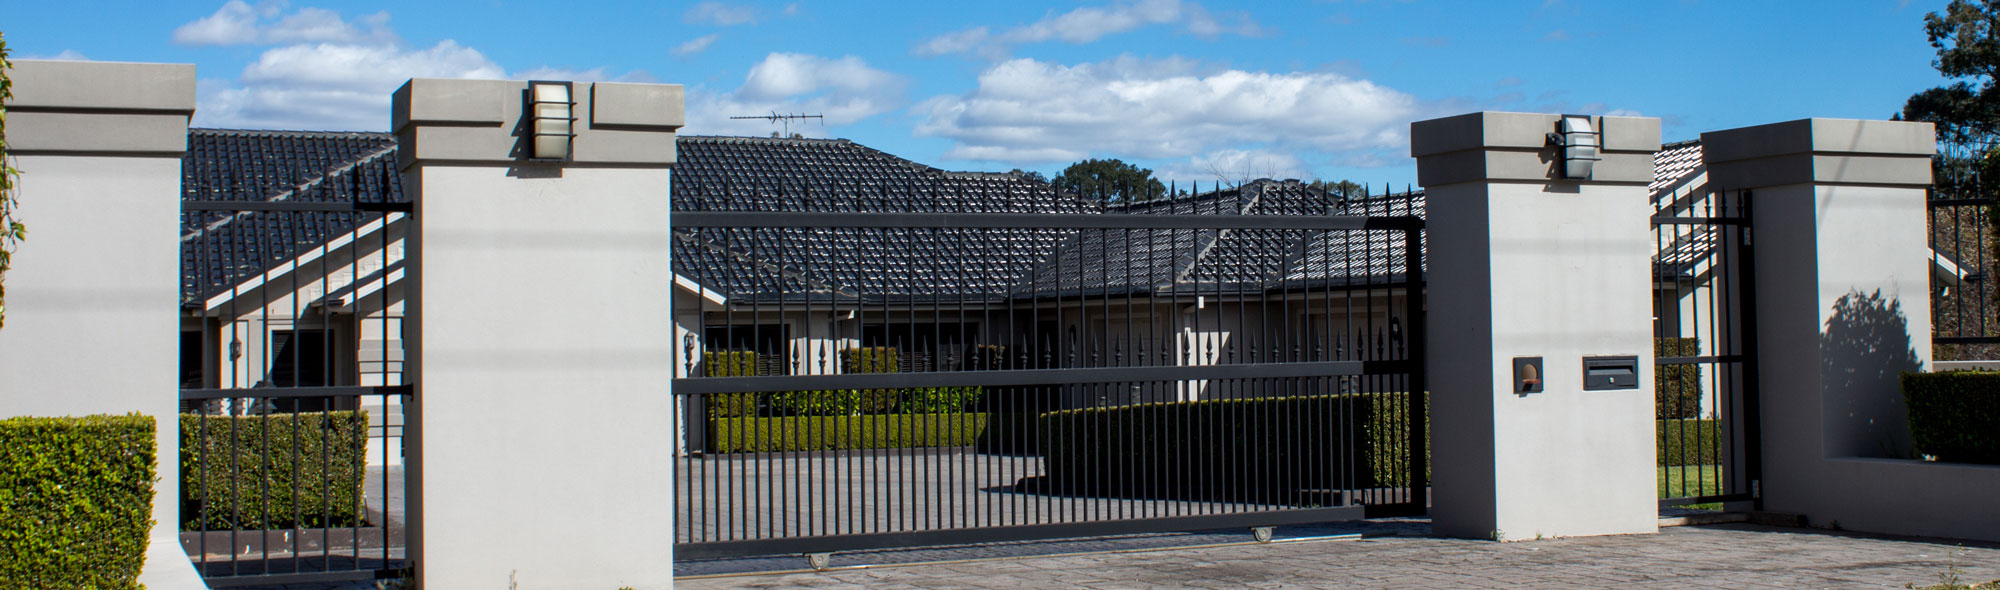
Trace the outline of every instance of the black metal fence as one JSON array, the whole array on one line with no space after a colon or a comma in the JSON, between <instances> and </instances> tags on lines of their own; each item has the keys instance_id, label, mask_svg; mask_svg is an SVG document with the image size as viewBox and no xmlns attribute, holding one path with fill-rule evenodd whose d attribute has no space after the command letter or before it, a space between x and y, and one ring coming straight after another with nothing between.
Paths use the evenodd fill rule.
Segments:
<instances>
[{"instance_id":1,"label":"black metal fence","mask_svg":"<svg viewBox=\"0 0 2000 590\"><path fill-rule=\"evenodd\" d=\"M1991 272L1996 248L1994 207L2000 203L1994 190L1990 144L1946 145L1934 160L1934 183L1928 199L1929 244L1932 252L1932 309L1934 360L1945 361L2000 360L2000 309L1994 309L1999 296Z\"/></svg>"},{"instance_id":2,"label":"black metal fence","mask_svg":"<svg viewBox=\"0 0 2000 590\"><path fill-rule=\"evenodd\" d=\"M1423 343L1421 194L1349 197L1294 182L1263 181L1238 187L1105 200L1034 184L978 176L958 183L806 190L789 187L676 187L674 215L679 426L677 556L692 558L1313 522L1425 511L1428 489Z\"/></svg>"},{"instance_id":3,"label":"black metal fence","mask_svg":"<svg viewBox=\"0 0 2000 590\"><path fill-rule=\"evenodd\" d=\"M394 191L298 191L256 201L188 199L183 201L183 289L180 440L180 538L184 548L210 586L383 578L404 565L403 406L411 391L402 381L402 237L411 207L406 203L353 201L351 194L388 195Z\"/></svg>"},{"instance_id":4,"label":"black metal fence","mask_svg":"<svg viewBox=\"0 0 2000 590\"><path fill-rule=\"evenodd\" d=\"M1754 500L1759 472L1754 305L1754 264L1749 192L1700 186L1659 196L1652 219L1655 236L1654 281L1656 437L1660 506L1712 505L1719 502Z\"/></svg>"}]
</instances>

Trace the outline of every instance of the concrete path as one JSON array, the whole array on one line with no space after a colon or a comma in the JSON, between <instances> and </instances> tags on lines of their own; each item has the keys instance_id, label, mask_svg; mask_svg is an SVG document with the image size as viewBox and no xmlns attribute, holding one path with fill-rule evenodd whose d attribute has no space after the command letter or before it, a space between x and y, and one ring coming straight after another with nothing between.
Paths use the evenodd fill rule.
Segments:
<instances>
[{"instance_id":1,"label":"concrete path","mask_svg":"<svg viewBox=\"0 0 2000 590\"><path fill-rule=\"evenodd\" d=\"M675 588L687 590L734 588L831 588L912 589L1087 588L1092 590L1154 588L1902 588L1907 583L1934 584L1955 559L1968 583L2000 579L2000 545L1958 547L1951 541L1895 539L1752 525L1670 527L1658 535L1582 538L1502 543L1409 536L1290 542L1003 559L676 580Z\"/></svg>"}]
</instances>

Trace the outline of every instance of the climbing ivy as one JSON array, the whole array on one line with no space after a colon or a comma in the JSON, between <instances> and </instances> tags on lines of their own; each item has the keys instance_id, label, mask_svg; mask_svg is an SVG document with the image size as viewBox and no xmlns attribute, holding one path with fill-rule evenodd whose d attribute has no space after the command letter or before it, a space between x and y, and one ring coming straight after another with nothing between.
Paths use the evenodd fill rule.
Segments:
<instances>
[{"instance_id":1,"label":"climbing ivy","mask_svg":"<svg viewBox=\"0 0 2000 590\"><path fill-rule=\"evenodd\" d=\"M12 166L12 160L8 155L5 133L6 103L12 98L11 81L6 72L12 67L8 57L9 53L5 43L4 33L0 33L0 326L4 326L5 312L5 295L4 282L5 274L11 265L11 255L20 241L26 238L27 228L15 218L16 193L14 180L20 172Z\"/></svg>"}]
</instances>

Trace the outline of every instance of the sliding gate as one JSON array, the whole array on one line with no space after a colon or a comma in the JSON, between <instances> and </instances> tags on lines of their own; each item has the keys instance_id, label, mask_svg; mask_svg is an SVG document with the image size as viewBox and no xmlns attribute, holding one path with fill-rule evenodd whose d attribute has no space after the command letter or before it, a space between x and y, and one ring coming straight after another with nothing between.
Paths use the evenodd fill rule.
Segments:
<instances>
[{"instance_id":1,"label":"sliding gate","mask_svg":"<svg viewBox=\"0 0 2000 590\"><path fill-rule=\"evenodd\" d=\"M1306 523L1425 512L1428 491L1424 386L1420 195L1340 199L1297 183L1266 183L1109 206L1045 189L994 195L979 188L865 187L848 194L786 194L784 190L677 191L674 218L677 431L676 554L684 559Z\"/></svg>"}]
</instances>

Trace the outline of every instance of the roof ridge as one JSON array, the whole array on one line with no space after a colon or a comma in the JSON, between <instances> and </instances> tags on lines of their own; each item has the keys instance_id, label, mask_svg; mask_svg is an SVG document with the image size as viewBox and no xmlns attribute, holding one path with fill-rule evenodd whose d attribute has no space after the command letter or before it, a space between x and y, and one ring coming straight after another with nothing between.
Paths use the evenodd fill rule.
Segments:
<instances>
[{"instance_id":1,"label":"roof ridge","mask_svg":"<svg viewBox=\"0 0 2000 590\"><path fill-rule=\"evenodd\" d=\"M363 131L291 130L233 129L190 127L188 131L190 135L245 136L315 137L357 136L395 140L394 133L385 132Z\"/></svg>"},{"instance_id":2,"label":"roof ridge","mask_svg":"<svg viewBox=\"0 0 2000 590\"><path fill-rule=\"evenodd\" d=\"M302 191L310 190L329 180L346 174L360 167L392 156L397 150L397 146L393 144L362 157L327 171L314 178L288 189L253 202L276 202L285 201ZM252 211L243 210L232 214L186 234L181 237L181 242L185 243L230 224L234 221L248 216Z\"/></svg>"}]
</instances>

